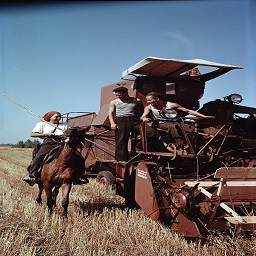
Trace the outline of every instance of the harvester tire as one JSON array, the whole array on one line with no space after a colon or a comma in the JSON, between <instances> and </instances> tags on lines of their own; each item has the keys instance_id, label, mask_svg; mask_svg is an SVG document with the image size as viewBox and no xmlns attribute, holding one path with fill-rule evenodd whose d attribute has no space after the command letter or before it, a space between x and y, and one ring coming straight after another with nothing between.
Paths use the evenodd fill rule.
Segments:
<instances>
[{"instance_id":1,"label":"harvester tire","mask_svg":"<svg viewBox=\"0 0 256 256\"><path fill-rule=\"evenodd\" d=\"M100 183L102 183L106 185L111 185L115 184L115 178L113 174L109 171L100 171L97 175L96 180Z\"/></svg>"}]
</instances>

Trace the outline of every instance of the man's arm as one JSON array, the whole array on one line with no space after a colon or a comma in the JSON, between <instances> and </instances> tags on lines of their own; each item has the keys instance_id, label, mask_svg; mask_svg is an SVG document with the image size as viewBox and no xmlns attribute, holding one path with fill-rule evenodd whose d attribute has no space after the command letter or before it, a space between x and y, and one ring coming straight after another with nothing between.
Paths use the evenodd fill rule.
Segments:
<instances>
[{"instance_id":1,"label":"man's arm","mask_svg":"<svg viewBox=\"0 0 256 256\"><path fill-rule=\"evenodd\" d=\"M208 73L201 75L200 78L201 81L205 82L219 76L228 72L229 70L230 72L230 69L224 68L218 68L218 69Z\"/></svg>"},{"instance_id":2,"label":"man's arm","mask_svg":"<svg viewBox=\"0 0 256 256\"><path fill-rule=\"evenodd\" d=\"M41 122L37 123L35 127L33 129L31 133L31 137L36 138L44 139L46 138L50 138L56 135L53 134L55 133L49 132L50 133L45 133L45 123L47 122ZM51 125L53 125L52 123Z\"/></svg>"},{"instance_id":3,"label":"man's arm","mask_svg":"<svg viewBox=\"0 0 256 256\"><path fill-rule=\"evenodd\" d=\"M44 123L42 122L38 122L34 128L33 129L31 133L31 137L36 138L42 138L40 139L50 138L52 134L50 133L45 133L44 130Z\"/></svg>"},{"instance_id":4,"label":"man's arm","mask_svg":"<svg viewBox=\"0 0 256 256\"><path fill-rule=\"evenodd\" d=\"M143 122L149 122L151 119L147 116L149 115L151 110L149 105L144 108L144 112L140 118Z\"/></svg>"},{"instance_id":5,"label":"man's arm","mask_svg":"<svg viewBox=\"0 0 256 256\"><path fill-rule=\"evenodd\" d=\"M216 118L213 116L207 116L196 111L189 109L186 108L181 106L182 105L180 105L176 103L174 103L176 109L180 110L181 111L186 112L195 116L202 118Z\"/></svg>"},{"instance_id":6,"label":"man's arm","mask_svg":"<svg viewBox=\"0 0 256 256\"><path fill-rule=\"evenodd\" d=\"M43 139L52 137L53 136L55 135L53 133L41 134L43 133L33 132L31 134L31 137L35 138L39 138Z\"/></svg>"},{"instance_id":7,"label":"man's arm","mask_svg":"<svg viewBox=\"0 0 256 256\"><path fill-rule=\"evenodd\" d=\"M114 130L118 127L117 126L114 120L114 117L116 109L115 104L115 100L112 100L109 105L109 119L111 127L111 129L115 129Z\"/></svg>"}]
</instances>

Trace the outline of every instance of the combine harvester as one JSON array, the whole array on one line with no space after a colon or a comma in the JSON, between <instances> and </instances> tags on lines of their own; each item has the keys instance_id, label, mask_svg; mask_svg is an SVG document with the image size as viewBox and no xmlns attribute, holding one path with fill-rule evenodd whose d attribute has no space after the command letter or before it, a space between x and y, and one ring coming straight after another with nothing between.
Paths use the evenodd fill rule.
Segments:
<instances>
[{"instance_id":1,"label":"combine harvester","mask_svg":"<svg viewBox=\"0 0 256 256\"><path fill-rule=\"evenodd\" d=\"M82 152L85 160L87 174L91 177L96 177L98 181L111 184L115 183L116 193L124 198L128 207L140 207L147 216L168 226L172 230L186 237L204 238L212 231L235 231L255 232L256 228L256 117L256 108L239 105L243 98L238 94L234 94L206 103L199 109L199 99L203 96L206 82L234 69L240 69L240 67L211 62L199 59L191 60L179 60L148 57L123 72L121 81L101 88L101 106L98 114L92 113L81 114L75 117L70 117L70 112L67 116L69 126L92 126L87 134ZM178 132L170 138L170 134L162 130L158 130L159 138L168 145L166 152L148 152L147 147L147 142L145 138L145 125L141 125L141 133L137 135L132 134L129 145L130 151L130 162L115 162L114 157L115 145L114 132L109 129L108 112L108 104L114 97L112 91L118 85L127 87L130 95L139 98L146 105L145 95L152 90L163 94L165 100L174 101L185 107L196 110L203 114L215 116L215 119L196 119L190 116L180 116L172 110L166 110L161 113ZM196 67L209 71L197 76L190 76L186 72ZM142 146L142 150L136 151L136 144L140 139Z\"/></svg>"}]
</instances>

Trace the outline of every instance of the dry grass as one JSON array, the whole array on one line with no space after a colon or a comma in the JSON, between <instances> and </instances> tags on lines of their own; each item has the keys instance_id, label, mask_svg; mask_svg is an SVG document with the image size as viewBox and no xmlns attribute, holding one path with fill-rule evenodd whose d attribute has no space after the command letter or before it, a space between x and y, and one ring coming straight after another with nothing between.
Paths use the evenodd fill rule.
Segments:
<instances>
[{"instance_id":1,"label":"dry grass","mask_svg":"<svg viewBox=\"0 0 256 256\"><path fill-rule=\"evenodd\" d=\"M20 149L0 148L0 255L30 256L35 255L53 256L86 255L180 255L190 256L195 255L253 255L256 250L256 243L253 239L247 240L241 237L233 239L229 237L212 237L207 244L188 242L161 225L144 216L140 210L128 211L124 207L124 202L122 198L115 195L111 189L98 184L92 178L88 185L73 187L71 194L68 220L62 220L59 214L60 206L58 199L58 205L51 218L49 218L45 203L45 196L43 206L37 205L34 200L37 191L35 187L30 187L21 180L22 176L26 173L26 169L31 157L31 151L27 149Z\"/></svg>"}]
</instances>

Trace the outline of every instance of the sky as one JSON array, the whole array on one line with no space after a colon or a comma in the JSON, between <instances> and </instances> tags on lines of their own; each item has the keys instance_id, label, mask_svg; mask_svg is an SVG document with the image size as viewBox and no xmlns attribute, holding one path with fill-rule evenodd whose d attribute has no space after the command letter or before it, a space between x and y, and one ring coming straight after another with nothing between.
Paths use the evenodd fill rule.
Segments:
<instances>
[{"instance_id":1,"label":"sky","mask_svg":"<svg viewBox=\"0 0 256 256\"><path fill-rule=\"evenodd\" d=\"M98 112L99 108L101 87L121 80L122 71L149 56L172 59L193 59L198 58L221 63L244 67L240 70L233 70L222 76L207 82L204 96L200 101L201 105L208 101L223 97L232 93L240 93L244 99L242 105L256 107L256 92L255 87L256 73L256 3L252 0L203 0L201 1L143 1L131 2L127 1L73 2L50 2L31 4L24 4L0 5L0 143L15 143L19 141L30 139L31 130L39 120L37 116L41 116L48 111L55 110L63 113L78 111ZM12 101L2 95L7 95ZM26 110L31 110L35 115Z\"/></svg>"}]
</instances>

